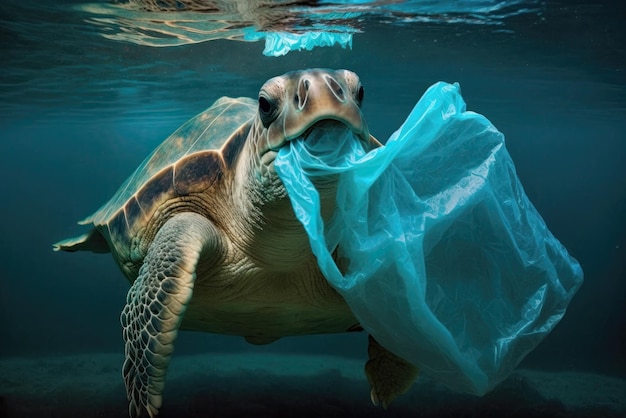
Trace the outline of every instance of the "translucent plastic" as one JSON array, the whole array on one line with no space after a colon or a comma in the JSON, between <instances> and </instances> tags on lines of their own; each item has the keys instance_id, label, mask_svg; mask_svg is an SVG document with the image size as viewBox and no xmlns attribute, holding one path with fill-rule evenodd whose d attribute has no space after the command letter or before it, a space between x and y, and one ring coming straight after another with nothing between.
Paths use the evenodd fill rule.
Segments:
<instances>
[{"instance_id":1,"label":"translucent plastic","mask_svg":"<svg viewBox=\"0 0 626 418\"><path fill-rule=\"evenodd\" d=\"M581 267L550 232L524 192L504 143L504 136L483 116L466 110L457 84L438 83L431 87L417 104L401 128L381 147L366 154L357 140L347 131L337 139L337 133L320 131L316 137L293 141L279 152L274 166L286 187L296 213L308 232L312 249L326 278L345 299L364 328L388 349L415 364L426 374L454 389L481 395L494 387L555 327L583 279ZM336 211L327 226L321 218L319 195L309 178L340 172ZM338 267L332 255L336 248L342 269Z\"/></svg>"},{"instance_id":2,"label":"translucent plastic","mask_svg":"<svg viewBox=\"0 0 626 418\"><path fill-rule=\"evenodd\" d=\"M274 56L274 57L286 55L289 51L307 50L311 50L317 47L331 46L338 44L345 48L352 48L352 33L313 31L302 33L276 32L262 33L264 32L256 32L257 37L265 37L265 48L263 52L264 56ZM243 39L251 38L253 36L248 36Z\"/></svg>"}]
</instances>

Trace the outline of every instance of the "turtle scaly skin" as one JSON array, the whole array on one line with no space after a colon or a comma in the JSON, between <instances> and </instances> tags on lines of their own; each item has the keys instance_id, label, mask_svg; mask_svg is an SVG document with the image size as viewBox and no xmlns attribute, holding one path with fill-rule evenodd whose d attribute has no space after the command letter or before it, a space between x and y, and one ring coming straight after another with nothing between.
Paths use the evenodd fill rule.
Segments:
<instances>
[{"instance_id":1,"label":"turtle scaly skin","mask_svg":"<svg viewBox=\"0 0 626 418\"><path fill-rule=\"evenodd\" d=\"M358 76L350 71L313 69L288 73L268 80L260 90L258 100L221 98L211 107L183 125L150 154L107 203L80 224L93 226L85 235L55 243L55 250L110 252L131 284L121 319L125 344L125 360L123 368L131 418L146 413L153 418L161 406L166 373L178 330L193 330L243 336L253 344L269 343L284 336L344 332L357 328L358 322L343 299L324 278L310 249L307 235L294 213L284 187L274 169L274 160L281 147L293 140L304 140L320 126L340 136L348 130L368 149L381 145L369 134L361 109L363 90ZM417 375L417 368L387 350L370 337L370 359L366 366L372 401L387 406L391 400L408 389ZM329 219L334 209L337 179L330 175L316 180L324 219Z\"/></svg>"}]
</instances>

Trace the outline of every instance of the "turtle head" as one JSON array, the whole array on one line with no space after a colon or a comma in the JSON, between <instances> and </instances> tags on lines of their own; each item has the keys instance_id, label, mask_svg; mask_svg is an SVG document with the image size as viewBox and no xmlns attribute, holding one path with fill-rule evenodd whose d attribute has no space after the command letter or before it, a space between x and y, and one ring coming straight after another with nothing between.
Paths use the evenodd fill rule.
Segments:
<instances>
[{"instance_id":1,"label":"turtle head","mask_svg":"<svg viewBox=\"0 0 626 418\"><path fill-rule=\"evenodd\" d=\"M336 128L338 133L343 132L348 128L369 149L370 136L368 128L361 110L364 92L363 87L358 76L353 72L346 70L309 69L291 72L268 80L259 91L257 119L257 148L262 164L271 168L277 153L287 142L297 138L305 139L317 127L323 125L326 130Z\"/></svg>"},{"instance_id":2,"label":"turtle head","mask_svg":"<svg viewBox=\"0 0 626 418\"><path fill-rule=\"evenodd\" d=\"M361 110L363 98L363 88L357 74L346 70L336 70L313 69L293 72L268 80L259 91L257 113L243 149L244 157L237 160L245 166L238 167L237 176L241 176L235 184L239 186L240 208L250 208L242 212L247 225L242 236L249 240L255 258L275 268L284 267L286 272L305 265L311 256L309 239L300 222L296 217L284 186L274 168L274 162L279 151L290 141L333 141L336 137L338 147L351 131L354 141L361 141L366 151L371 148L369 131ZM319 194L321 214L325 221L334 213L338 175L315 176L312 180Z\"/></svg>"}]
</instances>

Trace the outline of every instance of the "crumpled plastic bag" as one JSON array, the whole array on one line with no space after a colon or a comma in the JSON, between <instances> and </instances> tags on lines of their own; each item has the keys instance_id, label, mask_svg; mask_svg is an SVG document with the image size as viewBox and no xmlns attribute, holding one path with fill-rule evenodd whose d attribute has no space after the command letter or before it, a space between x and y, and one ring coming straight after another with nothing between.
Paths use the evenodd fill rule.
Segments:
<instances>
[{"instance_id":1,"label":"crumpled plastic bag","mask_svg":"<svg viewBox=\"0 0 626 418\"><path fill-rule=\"evenodd\" d=\"M466 111L458 84L437 83L426 92L399 130L394 133L384 146L366 153L350 132L337 139L322 131L317 137L291 141L279 153L274 165L286 187L296 214L309 234L311 247L326 278L344 298L365 330L386 348L416 365L426 374L455 390L482 395L504 379L513 369L558 323L583 279L582 268L550 232L524 192L504 143L504 137L484 116ZM339 172L337 209L326 226L321 218L319 195L309 178ZM335 250L344 267L343 275L332 256Z\"/></svg>"},{"instance_id":2,"label":"crumpled plastic bag","mask_svg":"<svg viewBox=\"0 0 626 418\"><path fill-rule=\"evenodd\" d=\"M291 51L308 50L312 50L316 47L322 47L331 46L338 44L343 48L352 48L352 33L330 32L308 32L301 34L283 32L271 33L266 33L266 41L263 53L266 56L282 56Z\"/></svg>"},{"instance_id":3,"label":"crumpled plastic bag","mask_svg":"<svg viewBox=\"0 0 626 418\"><path fill-rule=\"evenodd\" d=\"M301 33L283 32L259 32L252 28L243 29L244 35L243 39L247 41L256 41L265 38L265 47L263 53L266 56L271 56L276 57L285 55L291 51L308 50L312 50L317 47L333 46L338 43L342 48L352 48L352 32L354 31L349 28L343 28L344 32L336 30L332 32L328 31L309 31Z\"/></svg>"}]
</instances>

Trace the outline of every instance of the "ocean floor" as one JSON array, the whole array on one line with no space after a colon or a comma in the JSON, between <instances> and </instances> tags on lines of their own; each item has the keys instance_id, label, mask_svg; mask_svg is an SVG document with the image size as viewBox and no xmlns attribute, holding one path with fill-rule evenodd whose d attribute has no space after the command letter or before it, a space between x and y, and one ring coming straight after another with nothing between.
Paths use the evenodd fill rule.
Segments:
<instances>
[{"instance_id":1,"label":"ocean floor","mask_svg":"<svg viewBox=\"0 0 626 418\"><path fill-rule=\"evenodd\" d=\"M163 406L158 417L343 417L526 417L626 417L626 380L599 375L573 372L559 373L520 369L488 395L478 397L454 393L422 376L408 393L394 402L387 411L372 405L369 398L369 388L363 372L363 362L331 356L246 354L174 356L168 373ZM127 404L120 370L123 358L120 354L86 354L82 355L41 358L0 358L0 417L127 417Z\"/></svg>"}]
</instances>

